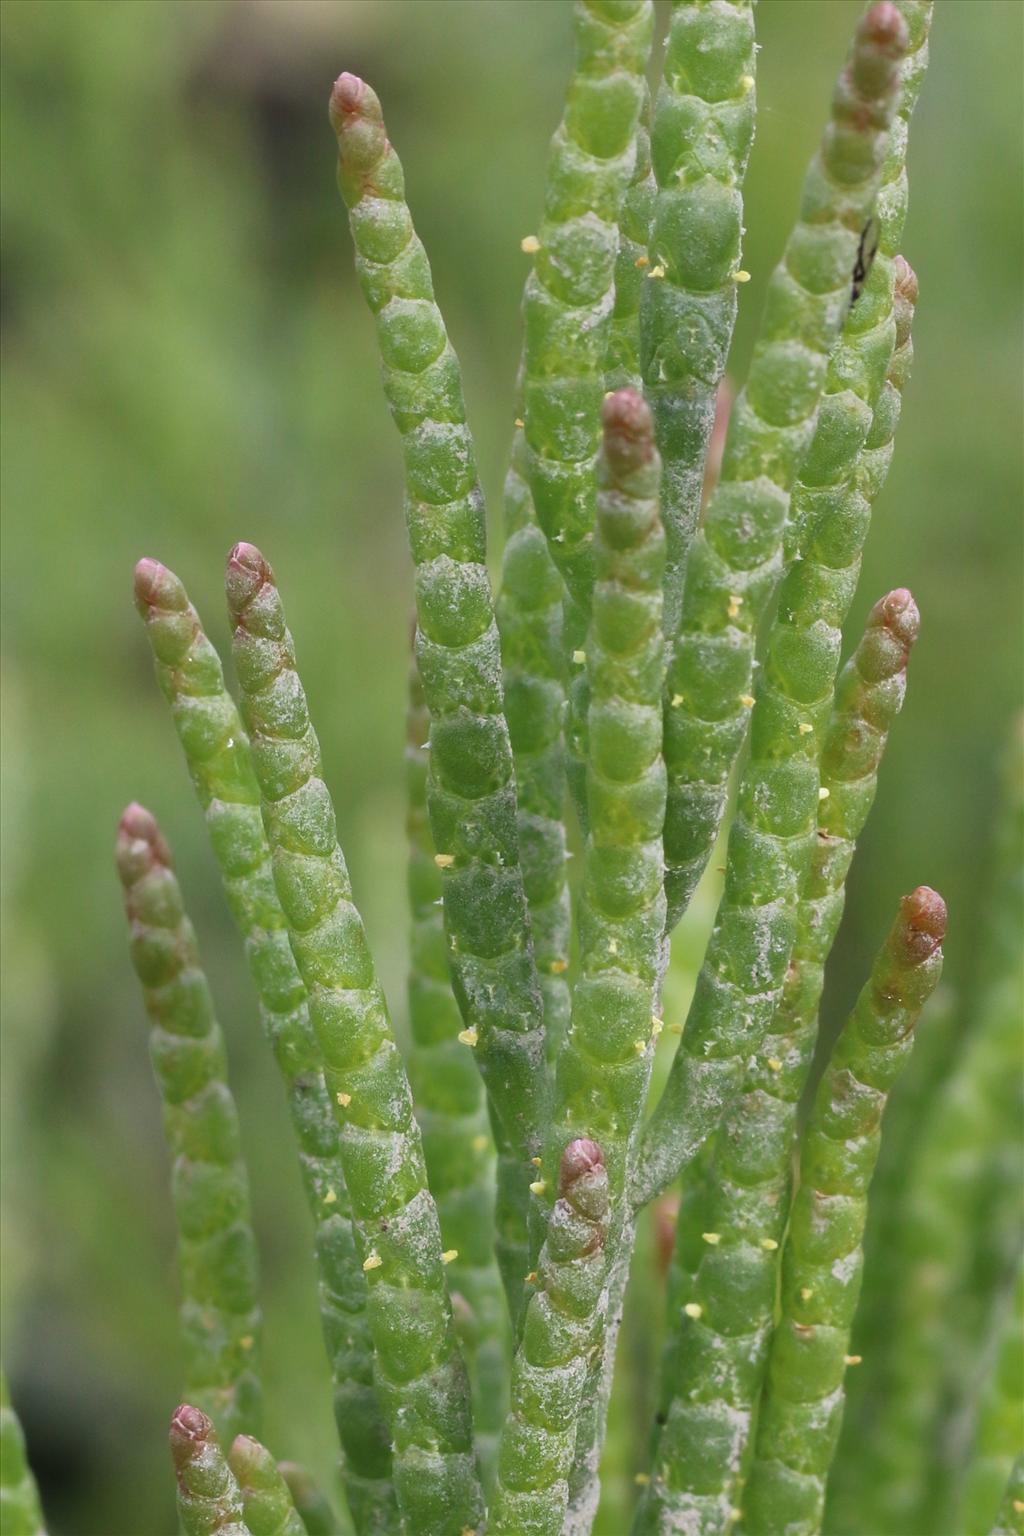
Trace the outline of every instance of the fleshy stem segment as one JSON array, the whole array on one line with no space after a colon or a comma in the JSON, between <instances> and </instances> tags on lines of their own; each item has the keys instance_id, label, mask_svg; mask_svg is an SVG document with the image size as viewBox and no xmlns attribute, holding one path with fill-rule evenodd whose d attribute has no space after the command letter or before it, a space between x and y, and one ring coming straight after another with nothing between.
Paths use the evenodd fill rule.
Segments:
<instances>
[{"instance_id":1,"label":"fleshy stem segment","mask_svg":"<svg viewBox=\"0 0 1024 1536\"><path fill-rule=\"evenodd\" d=\"M504 1223L518 1219L525 1243L530 1158L539 1152L548 1103L543 1007L536 972L519 854L513 762L503 700L500 648L486 566L485 515L465 413L459 367L434 298L429 264L405 203L402 167L386 135L379 100L363 81L344 73L333 87L330 112L339 148L338 183L349 213L358 276L377 325L385 391L404 445L407 525L414 564L417 613L416 660L431 718L427 798L434 843L444 865L444 909L455 992L497 1122L500 1150L517 1154L521 1172L514 1192L500 1186Z\"/></svg>"},{"instance_id":2,"label":"fleshy stem segment","mask_svg":"<svg viewBox=\"0 0 1024 1536\"><path fill-rule=\"evenodd\" d=\"M344 1455L347 1496L361 1534L387 1530L398 1518L391 1482L390 1436L373 1385L373 1351L366 1314L367 1289L355 1243L334 1118L323 1078L320 1053L309 1017L308 998L288 941L286 920L276 892L249 744L236 705L225 685L221 663L179 578L156 561L144 559L137 565L134 578L136 602L153 652L158 683L167 699L224 882L226 898L243 941L250 973L259 998L261 1020L286 1087L289 1110L298 1145L303 1188L315 1225L322 1327L332 1367L335 1415Z\"/></svg>"},{"instance_id":3,"label":"fleshy stem segment","mask_svg":"<svg viewBox=\"0 0 1024 1536\"><path fill-rule=\"evenodd\" d=\"M505 707L514 762L519 849L544 1016L547 1059L552 1062L569 1023L570 1001L568 977L571 931L565 821L566 772L563 745L566 669L563 641L563 583L552 562L545 537L536 520L526 473L524 432L521 423L515 427L511 458L504 486L505 540L496 617L500 633Z\"/></svg>"},{"instance_id":4,"label":"fleshy stem segment","mask_svg":"<svg viewBox=\"0 0 1024 1536\"><path fill-rule=\"evenodd\" d=\"M524 292L523 408L527 471L537 517L565 586L563 641L569 666L568 709L565 725L567 777L581 825L585 831L587 682L578 662L587 631L594 575L595 459L600 440L600 408L612 334L620 216L644 145L637 139L641 113L649 95L645 74L653 33L653 7L649 0L576 0L573 10L575 60L562 120L551 141L540 235L523 242L536 255Z\"/></svg>"},{"instance_id":5,"label":"fleshy stem segment","mask_svg":"<svg viewBox=\"0 0 1024 1536\"><path fill-rule=\"evenodd\" d=\"M166 843L152 814L134 803L123 812L117 832L116 858L130 931L129 949L151 1023L150 1054L162 1101L165 1136L172 1159L172 1191L177 1227L181 1294L180 1318L186 1390L231 1434L258 1430L263 1403L259 1372L261 1319L258 1301L257 1256L250 1218L248 1180L241 1152L237 1112L228 1084L225 1046Z\"/></svg>"},{"instance_id":6,"label":"fleshy stem segment","mask_svg":"<svg viewBox=\"0 0 1024 1536\"><path fill-rule=\"evenodd\" d=\"M664 621L666 635L674 637L680 620L685 556L698 522L707 449L714 421L717 389L724 373L737 309L737 285L747 276L739 270L742 229L742 185L755 128L755 33L752 0L677 0L672 8L663 77L656 100L652 137L652 160L657 187L641 310L641 356L645 393L652 408L664 470L662 500L667 542Z\"/></svg>"},{"instance_id":7,"label":"fleshy stem segment","mask_svg":"<svg viewBox=\"0 0 1024 1536\"><path fill-rule=\"evenodd\" d=\"M755 643L760 621L781 572L783 536L793 483L813 436L830 353L849 308L851 282L862 234L873 210L890 128L899 98L899 65L907 46L907 30L894 4L881 0L860 21L851 55L840 77L820 150L806 176L799 219L769 286L764 316L748 379L731 412L721 474L687 558L681 621L668 677L665 738L669 791L665 830L669 930L684 912L708 859L723 814L730 770L746 731Z\"/></svg>"},{"instance_id":8,"label":"fleshy stem segment","mask_svg":"<svg viewBox=\"0 0 1024 1536\"><path fill-rule=\"evenodd\" d=\"M869 437L845 481L819 497L813 530L806 534L806 554L792 566L784 582L753 710L750 758L741 780L737 818L730 832L726 884L687 1025L663 1095L644 1135L642 1199L655 1195L694 1154L717 1102L723 1109L731 1099L746 1058L759 1052L780 998L795 938L800 893L812 856L819 798L819 757L840 654L842 626L853 598L873 502L884 481L911 355L910 328L917 280L903 261L898 268L896 353L885 288L880 294L883 324L866 329L856 401L867 409L878 406ZM842 446L843 431L833 434L831 413L825 413L812 447L821 447L820 463ZM904 591L892 595L890 620L912 600ZM854 378L857 347L840 348ZM885 393L879 394L878 370L891 360Z\"/></svg>"},{"instance_id":9,"label":"fleshy stem segment","mask_svg":"<svg viewBox=\"0 0 1024 1536\"><path fill-rule=\"evenodd\" d=\"M537 516L584 627L589 611L593 581L594 463L600 440L600 412L614 303L614 280L622 203L635 171L637 128L647 91L645 76L653 30L653 7L649 0L577 0L573 12L576 58L563 117L550 146L543 215L538 236L526 244L536 255L524 294L525 362L523 393L529 478ZM582 637L578 630L565 639L576 646Z\"/></svg>"},{"instance_id":10,"label":"fleshy stem segment","mask_svg":"<svg viewBox=\"0 0 1024 1536\"><path fill-rule=\"evenodd\" d=\"M368 1276L370 1328L376 1353L375 1381L392 1433L394 1479L400 1508L409 1526L424 1536L454 1536L477 1525L482 1510L472 1446L469 1388L451 1317L436 1208L428 1189L421 1137L412 1109L412 1096L337 839L333 807L323 778L319 747L295 664L293 645L271 569L255 546L239 543L229 555L225 585L233 633L233 652L272 857L274 879L298 968L304 982L340 1136L340 1150L364 1272Z\"/></svg>"},{"instance_id":11,"label":"fleshy stem segment","mask_svg":"<svg viewBox=\"0 0 1024 1536\"><path fill-rule=\"evenodd\" d=\"M568 1501L568 1478L575 1447L575 1425L588 1373L589 1355L599 1344L601 1302L605 1276L605 1248L609 1218L609 1183L601 1148L586 1138L567 1144L559 1161L558 1192L537 1266L536 1287L528 1302L521 1344L513 1365L511 1409L500 1439L497 1488L488 1515L489 1536L560 1536Z\"/></svg>"},{"instance_id":12,"label":"fleshy stem segment","mask_svg":"<svg viewBox=\"0 0 1024 1536\"><path fill-rule=\"evenodd\" d=\"M586 664L590 691L587 780L589 822L579 906L580 974L573 991L572 1024L558 1058L555 1112L545 1171L553 1184L565 1142L588 1133L599 1138L607 1171L615 1224L621 1217L631 1149L644 1105L659 1024L654 1016L663 961L664 903L661 837L665 798L665 774L661 751L661 692L665 668L661 621L665 541L658 502L660 468L650 412L641 396L625 388L606 398L602 409L603 441L598 467L597 527L594 548L596 578Z\"/></svg>"},{"instance_id":13,"label":"fleshy stem segment","mask_svg":"<svg viewBox=\"0 0 1024 1536\"><path fill-rule=\"evenodd\" d=\"M422 749L430 724L415 667L410 670L406 760L409 900L411 919L408 1007L412 1042L408 1066L430 1186L437 1206L449 1280L473 1386L474 1429L482 1467L492 1468L504 1412L507 1315L502 1284L493 1256L495 1155L480 1076L465 1044L461 1042L462 1020L452 992L441 905L443 876L435 858L426 809L426 757ZM514 1283L521 1283L525 1257L517 1246L506 1258Z\"/></svg>"},{"instance_id":14,"label":"fleshy stem segment","mask_svg":"<svg viewBox=\"0 0 1024 1536\"><path fill-rule=\"evenodd\" d=\"M714 1242L698 1242L696 1274L672 1314L664 1364L663 1411L668 1417L638 1516L638 1530L654 1530L671 1509L698 1510L709 1531L727 1530L764 1366L773 1317L778 1249L787 1215L786 1196L797 1109L812 1059L824 963L839 925L845 865L839 872L839 898L828 931L808 935L809 899L822 858L822 817L833 793L827 774L819 789L812 774L790 786L791 837L783 837L782 852L794 857L795 943L782 983L782 999L758 1054L751 1061L739 1099L719 1130L711 1173L690 1172L706 1188L690 1196ZM784 580L754 712L752 765L786 762L803 741L817 756L832 695L843 627L855 590L873 502L884 481L911 357L910 327L917 284L910 267L898 256L894 272L877 264L834 352L814 439L792 501L802 514L795 561ZM876 605L859 658L886 686L885 701L902 702L906 661L920 622L909 593L898 590ZM809 940L817 965L809 985L800 962ZM761 886L772 901L787 888L774 875ZM744 781L741 814L750 817L749 774ZM684 1224L679 1244L690 1249L692 1237ZM675 1268L694 1273L680 1251ZM810 848L811 873L800 878ZM764 787L754 772L754 799Z\"/></svg>"},{"instance_id":15,"label":"fleshy stem segment","mask_svg":"<svg viewBox=\"0 0 1024 1536\"><path fill-rule=\"evenodd\" d=\"M261 1443L249 1436L237 1436L230 1449L227 1460L240 1490L244 1520L253 1536L306 1536L305 1526L294 1506L291 1492L272 1455Z\"/></svg>"},{"instance_id":16,"label":"fleshy stem segment","mask_svg":"<svg viewBox=\"0 0 1024 1536\"><path fill-rule=\"evenodd\" d=\"M278 1468L288 1486L294 1505L302 1520L307 1536L344 1536L351 1529L347 1523L342 1527L326 1498L316 1484L304 1466L291 1462L279 1462Z\"/></svg>"},{"instance_id":17,"label":"fleshy stem segment","mask_svg":"<svg viewBox=\"0 0 1024 1536\"><path fill-rule=\"evenodd\" d=\"M572 1024L558 1058L555 1113L540 1198L544 1197L566 1139L592 1133L600 1139L608 1173L612 1214L607 1250L609 1272L602 1304L603 1339L589 1364L570 1488L570 1526L575 1527L578 1510L596 1498L598 1454L633 1225L625 1198L661 1022L656 1012L665 959L662 830L665 799L661 705L664 671L662 612L665 538L659 508L660 467L649 409L638 393L625 388L607 397L602 410L603 442L599 458L594 599L586 655L589 695L587 791L589 817L579 909L580 973L573 992Z\"/></svg>"},{"instance_id":18,"label":"fleshy stem segment","mask_svg":"<svg viewBox=\"0 0 1024 1536\"><path fill-rule=\"evenodd\" d=\"M649 261L647 251L656 190L651 158L651 105L648 91L645 95L635 132L635 155L632 175L620 207L618 248L614 272L614 304L605 370L605 390L610 391L627 387L642 393L639 323L642 298Z\"/></svg>"},{"instance_id":19,"label":"fleshy stem segment","mask_svg":"<svg viewBox=\"0 0 1024 1536\"><path fill-rule=\"evenodd\" d=\"M743 1530L751 1536L773 1536L782 1529L796 1536L815 1536L821 1529L826 1482L841 1423L845 1369L857 1361L848 1355L850 1331L860 1287L867 1194L880 1143L882 1114L892 1085L911 1049L914 1026L941 973L947 910L940 896L925 886L902 900L898 918L852 1013L842 1031L818 1091L801 1149L799 1180L782 1264L781 1317L774 1334L758 1422L755 1457L743 1499Z\"/></svg>"},{"instance_id":20,"label":"fleshy stem segment","mask_svg":"<svg viewBox=\"0 0 1024 1536\"><path fill-rule=\"evenodd\" d=\"M36 1483L26 1458L24 1437L19 1421L11 1403L5 1375L0 1369L0 1526L5 1536L45 1536L44 1522Z\"/></svg>"},{"instance_id":21,"label":"fleshy stem segment","mask_svg":"<svg viewBox=\"0 0 1024 1536\"><path fill-rule=\"evenodd\" d=\"M185 1536L254 1536L244 1519L241 1492L221 1449L212 1421L195 1406L183 1404L174 1412L170 1427L170 1447L177 1483L177 1505L180 1525Z\"/></svg>"},{"instance_id":22,"label":"fleshy stem segment","mask_svg":"<svg viewBox=\"0 0 1024 1536\"><path fill-rule=\"evenodd\" d=\"M663 1428L655 1446L653 1471L634 1526L637 1535L672 1529L673 1521L698 1520L705 1535L730 1531L774 1324L778 1255L786 1228L798 1108L813 1059L825 967L842 915L847 870L874 797L880 760L890 727L904 700L908 657L920 626L916 606L904 590L886 596L872 611L864 638L842 675L823 750L819 822L812 863L801 894L796 939L779 1009L759 1054L748 1067L741 1095L713 1141L714 1159L699 1194L700 1235L683 1228L677 1239L682 1264L695 1275L671 1321L662 1392ZM685 1261L695 1250L703 1250L697 1263Z\"/></svg>"}]
</instances>

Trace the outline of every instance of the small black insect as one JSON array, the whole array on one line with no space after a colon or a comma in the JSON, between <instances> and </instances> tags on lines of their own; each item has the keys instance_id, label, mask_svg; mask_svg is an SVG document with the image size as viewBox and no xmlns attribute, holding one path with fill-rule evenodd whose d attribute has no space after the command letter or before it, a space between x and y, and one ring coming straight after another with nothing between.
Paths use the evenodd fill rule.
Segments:
<instances>
[{"instance_id":1,"label":"small black insect","mask_svg":"<svg viewBox=\"0 0 1024 1536\"><path fill-rule=\"evenodd\" d=\"M873 217L869 217L861 232L852 275L851 292L851 308L859 299L871 270L878 249L879 239L879 225Z\"/></svg>"}]
</instances>

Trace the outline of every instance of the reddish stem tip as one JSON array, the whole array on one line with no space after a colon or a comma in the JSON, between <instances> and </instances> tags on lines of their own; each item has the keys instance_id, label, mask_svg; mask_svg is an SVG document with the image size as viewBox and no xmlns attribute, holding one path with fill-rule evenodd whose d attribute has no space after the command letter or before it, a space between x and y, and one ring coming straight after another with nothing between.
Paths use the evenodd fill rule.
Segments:
<instances>
[{"instance_id":1,"label":"reddish stem tip","mask_svg":"<svg viewBox=\"0 0 1024 1536\"><path fill-rule=\"evenodd\" d=\"M258 547L246 542L239 542L230 551L227 561L225 578L226 594L231 613L237 619L248 604L264 585L273 582L273 572Z\"/></svg>"},{"instance_id":2,"label":"reddish stem tip","mask_svg":"<svg viewBox=\"0 0 1024 1536\"><path fill-rule=\"evenodd\" d=\"M573 1185L583 1176L604 1168L604 1160L602 1150L598 1144L590 1139L582 1138L570 1142L563 1151L560 1164L559 1183L559 1192L563 1197L569 1193Z\"/></svg>"},{"instance_id":3,"label":"reddish stem tip","mask_svg":"<svg viewBox=\"0 0 1024 1536\"><path fill-rule=\"evenodd\" d=\"M116 851L118 867L125 886L132 884L154 867L172 868L172 858L170 849L153 814L138 802L131 802L119 818Z\"/></svg>"},{"instance_id":4,"label":"reddish stem tip","mask_svg":"<svg viewBox=\"0 0 1024 1536\"><path fill-rule=\"evenodd\" d=\"M379 101L370 87L359 77L349 72L343 72L333 84L329 105L329 116L333 129L339 138L361 120L382 124L382 114Z\"/></svg>"},{"instance_id":5,"label":"reddish stem tip","mask_svg":"<svg viewBox=\"0 0 1024 1536\"><path fill-rule=\"evenodd\" d=\"M602 405L602 421L604 448L609 461L616 473L627 473L650 462L655 452L653 424L650 411L642 395L630 388L622 388L607 396Z\"/></svg>"},{"instance_id":6,"label":"reddish stem tip","mask_svg":"<svg viewBox=\"0 0 1024 1536\"><path fill-rule=\"evenodd\" d=\"M133 578L134 595L140 608L181 611L188 607L188 600L183 586L175 574L157 560L145 556L135 566Z\"/></svg>"},{"instance_id":7,"label":"reddish stem tip","mask_svg":"<svg viewBox=\"0 0 1024 1536\"><path fill-rule=\"evenodd\" d=\"M907 50L908 36L906 25L898 8L891 0L878 0L862 18L858 28L858 42L868 45L894 59L900 59Z\"/></svg>"},{"instance_id":8,"label":"reddish stem tip","mask_svg":"<svg viewBox=\"0 0 1024 1536\"><path fill-rule=\"evenodd\" d=\"M869 624L888 630L907 652L917 639L920 627L920 613L912 595L907 588L897 588L885 595L874 607L869 618Z\"/></svg>"},{"instance_id":9,"label":"reddish stem tip","mask_svg":"<svg viewBox=\"0 0 1024 1536\"><path fill-rule=\"evenodd\" d=\"M917 276L910 264L903 255L898 254L893 261L895 299L913 305L917 302L919 295L919 286Z\"/></svg>"},{"instance_id":10,"label":"reddish stem tip","mask_svg":"<svg viewBox=\"0 0 1024 1536\"><path fill-rule=\"evenodd\" d=\"M171 1419L169 1434L171 1453L176 1467L180 1469L189 1463L200 1449L213 1437L213 1426L211 1420L200 1410L188 1404L182 1404L175 1411Z\"/></svg>"},{"instance_id":11,"label":"reddish stem tip","mask_svg":"<svg viewBox=\"0 0 1024 1536\"><path fill-rule=\"evenodd\" d=\"M938 892L927 886L920 886L901 900L902 940L909 959L914 963L920 963L929 958L940 946L947 930L947 910L945 902Z\"/></svg>"}]
</instances>

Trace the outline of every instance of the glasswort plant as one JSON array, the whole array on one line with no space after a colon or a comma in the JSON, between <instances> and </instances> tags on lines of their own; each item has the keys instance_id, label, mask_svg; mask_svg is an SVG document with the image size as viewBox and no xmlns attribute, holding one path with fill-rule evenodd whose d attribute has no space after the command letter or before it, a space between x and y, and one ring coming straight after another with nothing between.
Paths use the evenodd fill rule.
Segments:
<instances>
[{"instance_id":1,"label":"glasswort plant","mask_svg":"<svg viewBox=\"0 0 1024 1536\"><path fill-rule=\"evenodd\" d=\"M1005 1163L1021 1129L1011 1078L1014 942L994 945L979 1027L935 1094L974 1162L950 1167L930 1125L917 1139L896 1083L941 972L946 905L925 885L904 896L858 1000L834 1043L819 1038L819 1008L854 851L874 800L886 739L902 706L921 614L905 587L882 596L840 664L873 506L884 485L910 369L917 280L902 251L909 123L927 66L931 0L877 0L861 15L767 300L747 379L728 411L723 383L742 285L743 182L756 124L754 0L672 0L659 82L652 82L653 0L574 0L575 56L529 258L497 591L462 381L376 93L352 73L337 78L328 106L359 281L377 332L385 394L401 440L416 612L407 722L409 973L405 1017L393 1026L343 854L312 715L271 563L249 542L231 549L225 579L238 703L181 580L155 558L138 561L133 588L287 1096L309 1216L340 1451L341 1516L302 1468L262 1445L258 1258L225 1049L167 843L152 813L133 803L119 821L116 855L172 1165L185 1399L170 1421L180 1523L187 1536L578 1536L600 1527L602 1451L631 1262L651 1209L678 1188L653 1421L637 1425L634 1535L867 1536L1024 1532L1020 1234ZM673 932L690 907L725 821L733 785L720 901L685 1025L665 1025L663 994ZM966 1281L954 1263L924 1275L934 1251L977 1262L986 1366L967 1409L938 1364L945 1317ZM0 1502L5 1536L38 1536L43 1518L6 1388L0 1412ZM939 1509L932 1475L934 1426L966 1421ZM881 1118L894 1088L895 1134L910 1167L902 1189L887 1170ZM1007 1236L988 1241L971 1218L980 1179ZM1002 920L1021 906L1018 866L999 885ZM905 1313L899 1334L884 1324L893 1276ZM878 1263L869 1193L881 1147ZM884 1438L870 1433L873 1393L893 1419ZM840 1438L850 1369L853 1427ZM1017 827L1024 798L1014 787L1006 818Z\"/></svg>"}]
</instances>

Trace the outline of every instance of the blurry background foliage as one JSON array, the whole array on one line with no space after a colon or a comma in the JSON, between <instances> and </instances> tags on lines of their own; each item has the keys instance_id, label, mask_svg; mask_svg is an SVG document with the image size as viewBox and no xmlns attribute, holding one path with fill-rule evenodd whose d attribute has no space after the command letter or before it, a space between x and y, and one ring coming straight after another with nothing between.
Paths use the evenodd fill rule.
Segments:
<instances>
[{"instance_id":1,"label":"blurry background foliage","mask_svg":"<svg viewBox=\"0 0 1024 1536\"><path fill-rule=\"evenodd\" d=\"M262 1246L267 1322L268 1443L329 1477L334 1435L316 1317L309 1242L281 1095L130 592L133 561L150 553L181 573L217 642L227 642L220 580L225 551L244 536L269 553L285 592L356 889L396 1014L402 1012L405 933L402 744L410 581L401 513L399 449L378 387L374 337L355 286L325 110L331 80L344 67L368 77L382 96L466 382L486 487L496 507L511 423L524 235L537 226L546 144L557 121L570 55L568 6L554 0L5 0L3 7L3 266L3 1350L56 1536L119 1536L116 1507L137 1510L136 1536L174 1528L164 1428L179 1389L168 1178L140 1005L127 961L111 848L118 810L135 795L154 807L172 840L229 1041ZM932 65L912 134L907 252L921 279L915 366L892 474L877 513L850 635L881 591L909 584L924 614L907 709L892 737L877 804L858 858L826 1003L832 1020L850 1004L898 894L925 880L945 892L952 912L945 984L962 1014L969 1008L998 757L1021 692L1021 5L1018 0L942 0L934 25ZM742 376L766 280L782 243L859 0L761 0L758 134L746 186L745 287L734 352ZM678 935L668 1014L683 1004L688 964L708 923L710 891ZM654 1343L635 1325L623 1354L641 1374ZM609 1464L630 1471L621 1433Z\"/></svg>"}]
</instances>

